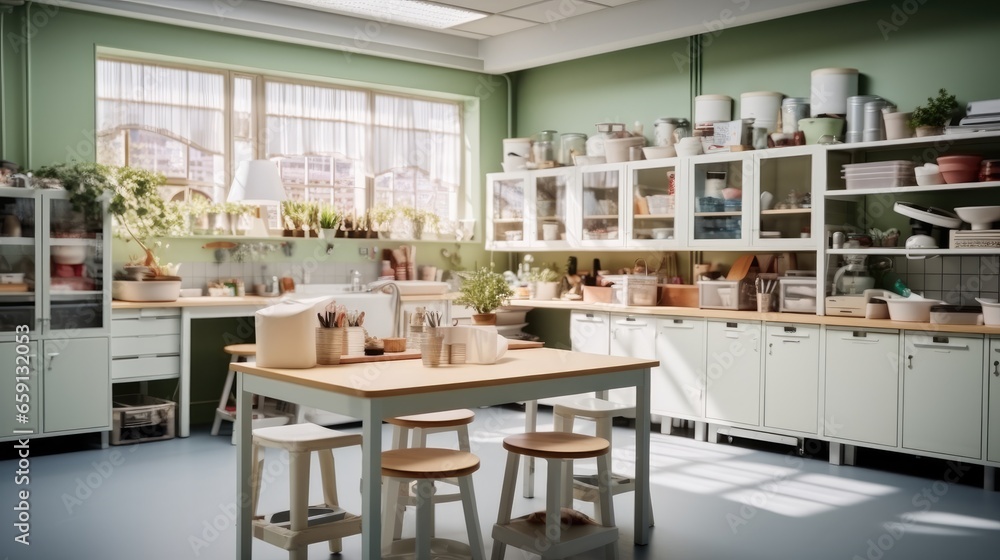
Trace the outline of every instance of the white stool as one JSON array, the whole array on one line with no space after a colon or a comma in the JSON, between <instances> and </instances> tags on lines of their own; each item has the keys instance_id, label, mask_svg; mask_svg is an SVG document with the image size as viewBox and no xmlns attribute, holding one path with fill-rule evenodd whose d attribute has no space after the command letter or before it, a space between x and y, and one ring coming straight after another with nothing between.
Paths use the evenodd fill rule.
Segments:
<instances>
[{"instance_id":1,"label":"white stool","mask_svg":"<svg viewBox=\"0 0 1000 560\"><path fill-rule=\"evenodd\" d=\"M548 558L563 558L597 548L603 548L606 559L617 560L618 529L615 525L612 496L610 489L610 443L604 438L564 432L532 432L504 438L503 446L508 452L497 521L492 530L493 539L492 560L503 560L508 545ZM564 501L569 495L570 476L573 459L597 458L598 467L598 499L601 521L599 525L583 524L563 527L560 522ZM547 460L547 490L544 532L539 526L528 521L528 516L511 519L519 460L521 455Z\"/></svg>"},{"instance_id":2,"label":"white stool","mask_svg":"<svg viewBox=\"0 0 1000 560\"><path fill-rule=\"evenodd\" d=\"M238 437L235 420L236 414L235 406L230 411L228 404L235 378L235 371L230 367L215 414L211 435L218 435L222 421L235 422L231 442L235 446ZM276 411L267 409L264 397L259 397L258 407L253 411L253 424L254 429L287 424L290 420L290 416ZM224 351L230 355L230 364L238 362L244 362L256 357L256 344L235 344L225 346Z\"/></svg>"},{"instance_id":3,"label":"white stool","mask_svg":"<svg viewBox=\"0 0 1000 560\"><path fill-rule=\"evenodd\" d=\"M395 541L383 546L383 558L390 559L414 555L417 560L431 560L432 540L434 549L448 549L452 554L466 556L476 560L484 560L484 549L471 475L479 469L480 463L478 456L466 451L425 447L387 450L382 453L382 474L386 479L383 496L383 511L396 511L400 497L401 488L416 480L416 539ZM463 506L469 542L467 548L454 541L433 538L433 481L456 477Z\"/></svg>"},{"instance_id":4,"label":"white stool","mask_svg":"<svg viewBox=\"0 0 1000 560\"><path fill-rule=\"evenodd\" d=\"M361 517L347 512L338 520L310 525L309 520L311 510L323 508L336 508L339 502L337 493L335 467L332 449L362 445L362 436L358 434L348 434L308 423L253 429L252 466L252 506L254 514L254 537L289 551L289 560L306 560L308 553L308 544L329 541L330 552L341 552L342 546L341 541L343 537L361 533ZM263 464L260 454L260 448L285 449L289 454L290 509L288 513L289 521L284 523L272 523L257 516L257 510ZM311 454L315 451L319 452L324 504L309 506L309 475Z\"/></svg>"},{"instance_id":5,"label":"white stool","mask_svg":"<svg viewBox=\"0 0 1000 560\"><path fill-rule=\"evenodd\" d=\"M385 421L393 427L391 449L426 448L428 434L455 431L459 450L469 452L470 448L468 425L473 422L475 415L471 409L454 410L390 418ZM402 524L406 506L415 506L417 502L417 494L411 492L409 487L400 487L401 495L394 510L383 509L382 540L383 546L388 546L390 542L401 538ZM459 492L438 493L435 488L432 501L435 504L457 501L462 498ZM428 515L431 520L431 536L434 537L434 508L430 508ZM457 485L457 481L451 477L441 481Z\"/></svg>"}]
</instances>

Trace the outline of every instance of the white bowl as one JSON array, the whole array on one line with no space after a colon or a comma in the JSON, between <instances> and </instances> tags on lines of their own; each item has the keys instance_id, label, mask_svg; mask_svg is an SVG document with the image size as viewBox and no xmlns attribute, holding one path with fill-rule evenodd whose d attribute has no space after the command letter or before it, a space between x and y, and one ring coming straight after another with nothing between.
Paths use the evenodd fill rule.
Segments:
<instances>
[{"instance_id":1,"label":"white bowl","mask_svg":"<svg viewBox=\"0 0 1000 560\"><path fill-rule=\"evenodd\" d=\"M925 173L921 174L919 173L915 175L917 186L928 186L941 185L945 183L943 176L938 172L933 173Z\"/></svg>"},{"instance_id":2,"label":"white bowl","mask_svg":"<svg viewBox=\"0 0 1000 560\"><path fill-rule=\"evenodd\" d=\"M674 228L652 228L652 237L659 240L670 239L673 237L674 232Z\"/></svg>"},{"instance_id":3,"label":"white bowl","mask_svg":"<svg viewBox=\"0 0 1000 560\"><path fill-rule=\"evenodd\" d=\"M55 245L50 247L50 253L55 264L64 265L74 265L83 264L87 258L87 246L83 245Z\"/></svg>"},{"instance_id":4,"label":"white bowl","mask_svg":"<svg viewBox=\"0 0 1000 560\"><path fill-rule=\"evenodd\" d=\"M656 146L644 147L642 148L644 156L647 160L666 158L676 157L677 153L675 148L672 144L667 146Z\"/></svg>"},{"instance_id":5,"label":"white bowl","mask_svg":"<svg viewBox=\"0 0 1000 560\"><path fill-rule=\"evenodd\" d=\"M977 302L982 305L984 324L994 326L1000 326L1000 304L997 299L983 298L975 298Z\"/></svg>"},{"instance_id":6,"label":"white bowl","mask_svg":"<svg viewBox=\"0 0 1000 560\"><path fill-rule=\"evenodd\" d=\"M929 322L930 318L930 311L931 307L945 303L940 300L916 298L886 298L890 319L894 321L909 322Z\"/></svg>"},{"instance_id":7,"label":"white bowl","mask_svg":"<svg viewBox=\"0 0 1000 560\"><path fill-rule=\"evenodd\" d=\"M973 230L986 230L991 228L994 222L1000 221L1000 206L975 206L971 207L963 207L955 208L956 214L964 221L971 224Z\"/></svg>"},{"instance_id":8,"label":"white bowl","mask_svg":"<svg viewBox=\"0 0 1000 560\"><path fill-rule=\"evenodd\" d=\"M125 301L150 302L163 301L176 301L180 295L181 281L112 281L112 295L113 299Z\"/></svg>"}]
</instances>

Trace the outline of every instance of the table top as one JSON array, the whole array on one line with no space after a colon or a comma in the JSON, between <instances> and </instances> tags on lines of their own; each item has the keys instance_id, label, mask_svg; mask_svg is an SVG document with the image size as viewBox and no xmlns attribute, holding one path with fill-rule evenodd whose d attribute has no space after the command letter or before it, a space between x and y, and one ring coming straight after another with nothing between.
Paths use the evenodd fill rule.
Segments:
<instances>
[{"instance_id":1,"label":"table top","mask_svg":"<svg viewBox=\"0 0 1000 560\"><path fill-rule=\"evenodd\" d=\"M475 364L447 365L434 368L424 367L420 361L412 360L314 367L307 369L258 368L253 362L231 364L234 370L270 379L363 398L374 398L506 385L516 381L538 381L583 376L656 367L660 362L652 360L592 354L547 348L534 348L505 353L494 365Z\"/></svg>"}]
</instances>

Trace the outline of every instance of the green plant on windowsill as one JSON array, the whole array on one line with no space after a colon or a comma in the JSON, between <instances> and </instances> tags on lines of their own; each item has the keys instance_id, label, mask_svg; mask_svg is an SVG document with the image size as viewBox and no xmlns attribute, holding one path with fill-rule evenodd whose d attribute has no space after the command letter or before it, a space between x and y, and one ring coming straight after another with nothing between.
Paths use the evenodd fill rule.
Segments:
<instances>
[{"instance_id":1,"label":"green plant on windowsill","mask_svg":"<svg viewBox=\"0 0 1000 560\"><path fill-rule=\"evenodd\" d=\"M323 205L319 210L319 228L325 230L336 230L339 226L342 219L342 215L337 209L330 205Z\"/></svg>"},{"instance_id":2,"label":"green plant on windowsill","mask_svg":"<svg viewBox=\"0 0 1000 560\"><path fill-rule=\"evenodd\" d=\"M459 297L454 300L456 304L468 306L475 310L477 314L484 315L493 314L496 309L502 306L515 294L502 275L482 266L479 270L468 272L461 272L457 273L462 280Z\"/></svg>"},{"instance_id":3,"label":"green plant on windowsill","mask_svg":"<svg viewBox=\"0 0 1000 560\"><path fill-rule=\"evenodd\" d=\"M403 206L398 209L401 217L410 222L412 238L416 240L422 239L424 233L437 233L440 220L438 215L428 211L409 206Z\"/></svg>"},{"instance_id":4,"label":"green plant on windowsill","mask_svg":"<svg viewBox=\"0 0 1000 560\"><path fill-rule=\"evenodd\" d=\"M927 97L927 105L915 108L908 122L913 129L940 129L949 124L959 106L955 95L949 95L946 89L941 88L936 98Z\"/></svg>"}]
</instances>

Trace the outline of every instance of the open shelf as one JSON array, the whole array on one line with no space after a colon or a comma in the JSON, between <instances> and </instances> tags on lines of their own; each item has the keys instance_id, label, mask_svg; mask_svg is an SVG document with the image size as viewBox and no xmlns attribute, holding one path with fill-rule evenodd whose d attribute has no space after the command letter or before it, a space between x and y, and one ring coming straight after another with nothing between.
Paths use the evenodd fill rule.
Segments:
<instances>
[{"instance_id":1,"label":"open shelf","mask_svg":"<svg viewBox=\"0 0 1000 560\"><path fill-rule=\"evenodd\" d=\"M949 134L926 137L917 137L904 139L849 143L830 145L825 146L827 151L864 151L884 149L894 149L919 146L941 142L950 144L960 141L973 141L977 140L994 141L1000 138L1000 133L994 132L969 132L971 133Z\"/></svg>"},{"instance_id":2,"label":"open shelf","mask_svg":"<svg viewBox=\"0 0 1000 560\"><path fill-rule=\"evenodd\" d=\"M951 249L946 248L928 249L909 249L897 247L892 248L874 247L867 248L835 249L827 249L825 254L838 255L903 255L931 257L936 256L959 255L987 255L1000 254L1000 248L973 248Z\"/></svg>"},{"instance_id":3,"label":"open shelf","mask_svg":"<svg viewBox=\"0 0 1000 560\"><path fill-rule=\"evenodd\" d=\"M645 219L674 219L676 214L638 214L634 215L634 219L640 220Z\"/></svg>"},{"instance_id":4,"label":"open shelf","mask_svg":"<svg viewBox=\"0 0 1000 560\"><path fill-rule=\"evenodd\" d=\"M893 194L908 194L920 192L945 192L952 189L959 190L964 190L983 189L1000 187L1000 181L989 181L985 182L964 183L922 186L913 186L873 189L829 190L824 194L828 198L847 198L860 197L868 195Z\"/></svg>"},{"instance_id":5,"label":"open shelf","mask_svg":"<svg viewBox=\"0 0 1000 560\"><path fill-rule=\"evenodd\" d=\"M523 218L494 218L492 223L522 223L526 220Z\"/></svg>"},{"instance_id":6,"label":"open shelf","mask_svg":"<svg viewBox=\"0 0 1000 560\"><path fill-rule=\"evenodd\" d=\"M617 214L611 214L607 215L587 215L583 216L583 219L588 220L617 220L620 216Z\"/></svg>"},{"instance_id":7,"label":"open shelf","mask_svg":"<svg viewBox=\"0 0 1000 560\"><path fill-rule=\"evenodd\" d=\"M695 212L694 215L696 217L737 217L742 215L742 211L734 211L732 212Z\"/></svg>"}]
</instances>

